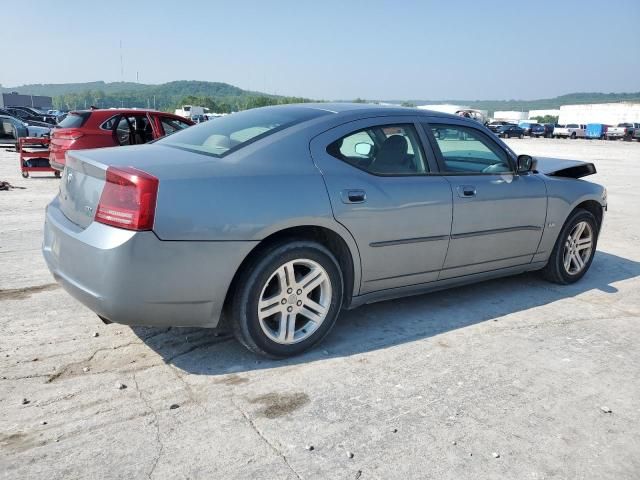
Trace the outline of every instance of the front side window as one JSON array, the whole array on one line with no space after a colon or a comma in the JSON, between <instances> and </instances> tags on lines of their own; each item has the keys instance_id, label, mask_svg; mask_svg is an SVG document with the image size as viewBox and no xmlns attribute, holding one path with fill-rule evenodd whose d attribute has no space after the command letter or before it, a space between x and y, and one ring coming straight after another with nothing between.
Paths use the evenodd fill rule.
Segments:
<instances>
[{"instance_id":1,"label":"front side window","mask_svg":"<svg viewBox=\"0 0 640 480\"><path fill-rule=\"evenodd\" d=\"M423 174L428 172L426 161L420 145L417 133L412 123L395 125L375 126L353 132L329 144L326 149L327 153L356 167L377 175L400 175Z\"/></svg>"},{"instance_id":2,"label":"front side window","mask_svg":"<svg viewBox=\"0 0 640 480\"><path fill-rule=\"evenodd\" d=\"M209 122L205 122L193 127L175 133L158 141L156 143L216 157L221 157L260 139L289 127L330 113L323 110L304 107L272 107L270 108L259 108L231 114Z\"/></svg>"},{"instance_id":3,"label":"front side window","mask_svg":"<svg viewBox=\"0 0 640 480\"><path fill-rule=\"evenodd\" d=\"M494 144L475 129L456 125L437 125L433 124L429 126L434 135L444 163L444 171L450 173L499 173L512 171L508 158L507 153Z\"/></svg>"}]
</instances>

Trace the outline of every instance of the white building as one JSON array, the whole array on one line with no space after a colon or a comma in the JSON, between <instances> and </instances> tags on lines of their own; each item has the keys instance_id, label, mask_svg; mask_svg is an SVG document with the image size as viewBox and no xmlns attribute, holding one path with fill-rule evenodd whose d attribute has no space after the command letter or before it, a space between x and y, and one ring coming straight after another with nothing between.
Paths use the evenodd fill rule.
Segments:
<instances>
[{"instance_id":1,"label":"white building","mask_svg":"<svg viewBox=\"0 0 640 480\"><path fill-rule=\"evenodd\" d=\"M560 114L560 109L548 109L544 110L530 110L528 114L528 118L531 119L536 117L553 116L558 117Z\"/></svg>"},{"instance_id":2,"label":"white building","mask_svg":"<svg viewBox=\"0 0 640 480\"><path fill-rule=\"evenodd\" d=\"M619 103L591 104L579 105L565 105L560 107L560 113L558 123L563 124L576 123L580 124L599 123L610 125L617 125L618 123L633 122L640 122L640 103L621 102Z\"/></svg>"},{"instance_id":3,"label":"white building","mask_svg":"<svg viewBox=\"0 0 640 480\"><path fill-rule=\"evenodd\" d=\"M431 105L421 105L416 107L416 108L451 114L455 114L459 110L469 109L472 107L460 105L444 104L433 104Z\"/></svg>"},{"instance_id":4,"label":"white building","mask_svg":"<svg viewBox=\"0 0 640 480\"><path fill-rule=\"evenodd\" d=\"M515 123L528 119L528 112L516 111L495 111L493 115L493 119L499 121L505 121Z\"/></svg>"}]
</instances>

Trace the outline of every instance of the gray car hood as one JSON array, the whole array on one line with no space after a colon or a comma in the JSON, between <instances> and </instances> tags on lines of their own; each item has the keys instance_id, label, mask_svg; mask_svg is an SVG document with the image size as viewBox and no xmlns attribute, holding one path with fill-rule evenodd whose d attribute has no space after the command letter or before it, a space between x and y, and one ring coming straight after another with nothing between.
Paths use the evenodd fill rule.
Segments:
<instances>
[{"instance_id":1,"label":"gray car hood","mask_svg":"<svg viewBox=\"0 0 640 480\"><path fill-rule=\"evenodd\" d=\"M573 178L580 178L597 173L594 163L579 161L553 158L543 157L535 157L532 169L533 170L546 175Z\"/></svg>"}]
</instances>

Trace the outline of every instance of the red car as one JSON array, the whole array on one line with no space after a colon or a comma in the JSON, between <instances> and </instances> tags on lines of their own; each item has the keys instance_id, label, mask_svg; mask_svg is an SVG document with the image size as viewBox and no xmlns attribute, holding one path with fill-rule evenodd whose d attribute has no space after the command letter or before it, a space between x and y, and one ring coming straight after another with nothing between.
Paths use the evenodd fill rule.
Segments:
<instances>
[{"instance_id":1,"label":"red car","mask_svg":"<svg viewBox=\"0 0 640 480\"><path fill-rule=\"evenodd\" d=\"M93 109L89 110L71 112L51 131L50 152L49 160L52 167L57 170L63 171L65 163L65 153L69 150L75 150L118 146L143 144L174 132L188 127L194 124L191 120L171 114L153 110L111 109Z\"/></svg>"}]
</instances>

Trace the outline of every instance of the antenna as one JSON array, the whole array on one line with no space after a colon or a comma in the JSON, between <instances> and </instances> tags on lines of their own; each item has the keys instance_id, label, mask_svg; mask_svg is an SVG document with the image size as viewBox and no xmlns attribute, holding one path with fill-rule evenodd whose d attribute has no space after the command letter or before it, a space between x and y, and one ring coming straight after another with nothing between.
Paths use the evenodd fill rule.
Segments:
<instances>
[{"instance_id":1,"label":"antenna","mask_svg":"<svg viewBox=\"0 0 640 480\"><path fill-rule=\"evenodd\" d=\"M125 81L124 80L123 68L123 64L122 45L122 41L120 38L120 57L121 75L121 82Z\"/></svg>"}]
</instances>

